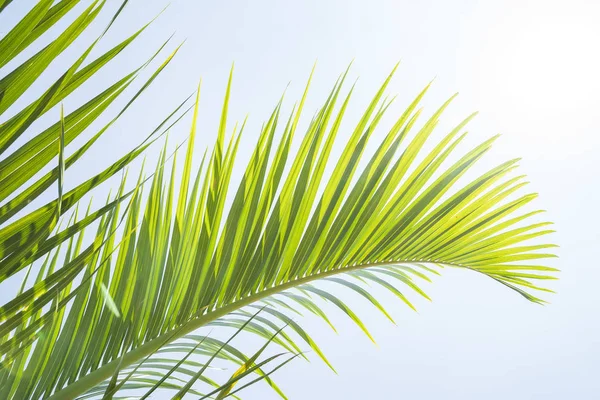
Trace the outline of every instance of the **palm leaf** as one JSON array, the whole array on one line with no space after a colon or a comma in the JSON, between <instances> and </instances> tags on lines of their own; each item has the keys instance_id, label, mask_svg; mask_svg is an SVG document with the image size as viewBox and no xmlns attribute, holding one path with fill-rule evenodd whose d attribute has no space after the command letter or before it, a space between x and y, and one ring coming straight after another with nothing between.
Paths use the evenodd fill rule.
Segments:
<instances>
[{"instance_id":1,"label":"palm leaf","mask_svg":"<svg viewBox=\"0 0 600 400\"><path fill-rule=\"evenodd\" d=\"M44 255L62 241L72 236L50 237L59 218L71 209L83 196L118 172L145 150L147 146L161 134L161 129L173 123L184 104L179 107L152 133L150 142L144 143L102 172L76 188L62 194L62 170L71 168L123 114L168 64L174 53L156 69L113 118L68 156L58 150L59 137L63 148L85 133L116 99L123 97L126 90L134 87L139 74L155 59L166 43L144 63L107 86L92 98L51 126L35 132L33 123L51 112L53 108L90 79L103 67L129 46L146 29L146 25L94 59L89 61L88 56L111 26L127 1L123 1L105 29L44 93L23 107L17 101L28 96L30 87L67 48L90 27L106 6L106 1L63 0L58 2L44 0L37 3L0 41L0 66L10 70L0 77L0 116L3 121L0 125L0 182L0 282L4 281ZM80 3L88 3L87 7L73 16L70 25L62 29L54 40L24 61L19 61L18 55L35 44L38 39L45 37L48 30L58 22L71 18L70 11ZM35 211L27 211L26 207L57 183L62 195ZM53 164L58 165L41 177L36 175L45 167ZM15 144L25 133L32 138L15 148ZM5 13L10 11L9 2L4 2L0 9ZM53 160L64 156L64 163ZM94 221L104 213L96 213ZM80 224L78 228L83 229L87 224ZM77 232L71 226L71 235Z\"/></svg>"},{"instance_id":2,"label":"palm leaf","mask_svg":"<svg viewBox=\"0 0 600 400\"><path fill-rule=\"evenodd\" d=\"M463 268L486 275L535 302L543 302L535 294L538 279L551 279L554 269L529 262L554 256L541 251L554 246L539 240L550 231L533 217L537 212L520 211L535 198L535 194L520 194L522 177L511 178L517 160L508 161L465 182L464 176L491 147L495 137L456 157L468 117L427 152L423 150L451 98L418 128L419 105L428 85L399 116L371 156L366 150L390 104L383 96L395 67L374 97L346 141L342 154L334 160L332 153L353 90L343 95L345 72L308 125L295 155L291 151L309 86L281 130L282 101L277 104L264 126L229 207L225 206L233 184L231 178L244 125L234 127L231 139L226 139L231 80L230 75L215 145L195 172L192 166L199 100L198 94L178 195L175 188L176 156L170 164L165 146L145 196L142 173L123 213L116 207L102 216L94 243L87 248L70 251L62 269L47 273L0 311L5 320L0 325L0 334L9 339L0 349L6 369L25 370L20 376L9 375L9 384L24 398L101 398L114 380L115 371L128 371L153 357L162 359L143 369L155 378L137 380L129 388L153 388L169 372L198 361L180 356L193 353L215 358L228 348L227 358L241 360L239 349L216 344L211 335L199 345L180 342L200 328L225 327L247 331L297 354L301 342L331 366L312 336L289 314L299 305L332 324L318 303L331 302L371 337L366 325L338 292L323 289L326 282L364 298L388 318L389 314L366 283L373 283L388 290L413 309L412 295L430 299L420 285L444 267ZM206 394L224 397L235 393L234 384L249 371L270 378L252 356L229 381ZM205 376L204 366L182 380L164 379L159 386L185 392ZM21 348L37 354L23 365L9 355ZM121 314L104 304L109 297ZM288 326L290 334L277 332L281 324ZM124 182L119 193L108 201L122 197ZM328 165L334 165L329 177L325 173ZM534 239L534 245L522 243Z\"/></svg>"}]
</instances>

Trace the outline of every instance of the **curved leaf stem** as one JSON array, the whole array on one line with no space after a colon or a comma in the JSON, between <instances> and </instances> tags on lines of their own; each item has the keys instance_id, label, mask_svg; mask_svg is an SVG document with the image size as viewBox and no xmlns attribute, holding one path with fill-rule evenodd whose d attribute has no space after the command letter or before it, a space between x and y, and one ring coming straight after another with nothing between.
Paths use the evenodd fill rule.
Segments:
<instances>
[{"instance_id":1,"label":"curved leaf stem","mask_svg":"<svg viewBox=\"0 0 600 400\"><path fill-rule=\"evenodd\" d=\"M52 395L46 400L73 399L112 376L117 367L124 368L160 349L163 346L190 333L207 324L232 312L265 298L288 289L313 281L334 275L377 266L386 266L399 264L433 262L440 264L447 264L449 263L427 260L399 260L395 261L386 261L355 265L325 271L281 284L240 299L232 303L189 321L176 328L161 335L132 350L123 356L108 363ZM460 264L453 266L465 267Z\"/></svg>"}]
</instances>

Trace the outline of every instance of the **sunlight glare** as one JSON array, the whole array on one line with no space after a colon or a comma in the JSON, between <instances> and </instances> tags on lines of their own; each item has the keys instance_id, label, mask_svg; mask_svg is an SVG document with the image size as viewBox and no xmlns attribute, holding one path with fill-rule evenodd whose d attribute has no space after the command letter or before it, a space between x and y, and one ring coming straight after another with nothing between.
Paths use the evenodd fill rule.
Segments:
<instances>
[{"instance_id":1,"label":"sunlight glare","mask_svg":"<svg viewBox=\"0 0 600 400\"><path fill-rule=\"evenodd\" d=\"M566 12L562 9L547 7L531 7L526 15L520 14L518 18L512 15L506 15L499 19L497 26L491 26L484 42L481 56L477 91L481 101L482 110L492 110L501 129L519 133L519 141L530 146L537 146L540 151L557 155L582 151L583 142L596 141L598 135L583 137L583 132L592 127L583 125L577 117L598 112L598 93L600 89L597 76L600 71L600 53L597 49L597 41L600 36L600 29L590 13L584 16L586 9L573 7ZM519 125L505 126L507 119Z\"/></svg>"}]
</instances>

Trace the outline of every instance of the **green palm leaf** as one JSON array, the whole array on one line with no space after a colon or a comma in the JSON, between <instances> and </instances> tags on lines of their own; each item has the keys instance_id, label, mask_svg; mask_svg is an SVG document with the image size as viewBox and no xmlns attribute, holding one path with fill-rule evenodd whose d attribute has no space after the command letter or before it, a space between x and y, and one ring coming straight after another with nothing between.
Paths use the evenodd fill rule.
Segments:
<instances>
[{"instance_id":1,"label":"green palm leaf","mask_svg":"<svg viewBox=\"0 0 600 400\"><path fill-rule=\"evenodd\" d=\"M0 67L8 66L20 54L44 35L56 23L71 17L69 12L80 3L88 3L87 7L75 15L70 25L63 29L56 38L28 59L15 66L0 79L0 115L3 121L0 125L0 191L0 283L45 254L70 235L49 237L55 229L57 218L68 211L83 196L95 187L108 179L141 154L151 142L144 143L101 173L57 199L34 211L27 212L17 219L13 218L56 183L62 192L61 170L71 168L121 116L173 58L174 53L169 56L117 114L80 147L64 159L64 165L52 160L63 154L58 151L57 143L59 136L65 147L88 130L90 126L118 98L123 97L123 92L132 86L138 75L158 54L164 45L148 60L107 87L94 97L53 125L38 132L32 132L33 123L48 113L65 98L94 76L97 72L131 44L144 30L147 25L93 60L88 60L91 51L109 29L127 2L123 1L100 36L95 39L72 65L40 96L19 110L17 101L29 93L28 89L67 48L86 31L106 6L106 1L63 0L58 2L44 0L37 3L0 41ZM182 104L150 135L153 140L168 128L182 108ZM42 177L35 177L41 169L52 163L60 164ZM27 142L10 150L26 131L31 138ZM0 5L2 12L10 12L7 1ZM82 229L87 224L80 224L78 228ZM98 213L93 220L104 214Z\"/></svg>"},{"instance_id":2,"label":"green palm leaf","mask_svg":"<svg viewBox=\"0 0 600 400\"><path fill-rule=\"evenodd\" d=\"M0 336L7 339L0 347L5 369L25 372L3 375L8 387L23 398L100 398L137 367L155 378L137 378L122 390L171 388L185 394L197 380L212 385L198 361L186 355L194 353L211 359L222 356L243 366L224 384L207 392L220 398L236 393L234 386L243 374L257 373L278 390L256 357L248 357L228 343L219 345L210 334L200 345L183 342L199 328L224 327L247 331L287 349L294 358L301 346L308 346L330 366L323 352L291 313L301 307L331 323L319 303L332 302L372 339L366 325L342 297L321 287L324 281L364 298L390 319L386 310L366 284L370 282L388 290L413 309L411 296L429 298L420 285L444 267L463 268L484 274L535 302L543 302L534 293L539 279L552 279L554 269L529 262L554 256L543 251L554 246L538 240L551 231L532 217L538 212L521 211L536 195L520 193L523 177L511 177L518 160L506 162L465 183L461 179L490 148L495 138L490 139L459 157L455 157L469 116L426 153L423 149L451 98L418 128L421 101L428 85L401 114L370 157L365 151L390 103L384 97L393 69L348 137L342 154L333 160L332 152L353 90L343 95L344 73L309 124L295 154L290 153L309 88L281 127L281 100L265 124L236 191L230 195L232 173L244 124L226 140L231 74L227 88L215 146L195 172L192 167L199 91L177 196L175 178L176 156L171 163L165 148L146 188L142 172L123 212L118 204L102 215L93 243L88 247L70 246L62 269L47 268L10 303L1 308ZM125 180L120 189L106 204L124 197ZM25 364L19 351L35 354ZM186 379L173 379L179 369ZM327 177L326 166L334 166ZM278 329L284 324L289 334Z\"/></svg>"}]
</instances>

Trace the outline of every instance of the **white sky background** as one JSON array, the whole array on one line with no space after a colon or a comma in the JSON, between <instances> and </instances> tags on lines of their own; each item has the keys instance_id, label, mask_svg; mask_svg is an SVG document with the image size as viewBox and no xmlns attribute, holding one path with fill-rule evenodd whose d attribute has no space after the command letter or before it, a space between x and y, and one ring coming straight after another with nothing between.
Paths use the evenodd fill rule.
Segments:
<instances>
[{"instance_id":1,"label":"white sky background","mask_svg":"<svg viewBox=\"0 0 600 400\"><path fill-rule=\"evenodd\" d=\"M240 160L245 160L261 126L290 80L288 107L298 98L314 61L319 59L305 121L324 98L339 73L354 59L350 80L360 77L346 126L348 130L394 64L403 61L388 92L399 96L389 113L395 117L428 81L437 78L426 100L426 115L457 90L461 93L447 112L438 136L475 109L481 113L469 127L471 146L499 132L503 134L477 171L515 157L523 157L519 172L528 174L532 190L541 194L535 206L548 210L547 218L556 223L559 259L551 263L562 270L555 295L544 297L552 303L544 308L531 303L489 279L466 272L448 270L432 284L424 286L434 303L418 302L418 315L385 294L381 297L399 325L395 327L359 298L350 302L367 323L379 346L375 346L339 312L330 308L339 336L326 329L323 322L309 318L301 322L316 338L340 374L335 375L316 359L310 364L297 360L275 376L291 399L593 399L600 389L597 373L600 367L600 298L597 289L600 278L597 257L600 192L598 188L599 159L600 71L600 2L592 0L546 1L363 1L261 1L213 1L175 0L126 57L121 57L101 75L108 83L151 53L160 40L176 30L173 44L188 38L172 65L128 114L68 176L75 183L107 165L143 139L148 131L203 78L198 150L214 142L225 84L232 61L236 61L229 126L249 113L249 124ZM165 6L165 0L132 0L107 41L105 48L147 21ZM246 399L276 399L272 391L263 385L248 390ZM186 137L188 122L173 131L172 144ZM72 99L73 106L85 96ZM382 128L374 139L384 137ZM158 149L148 155L153 161Z\"/></svg>"}]
</instances>

